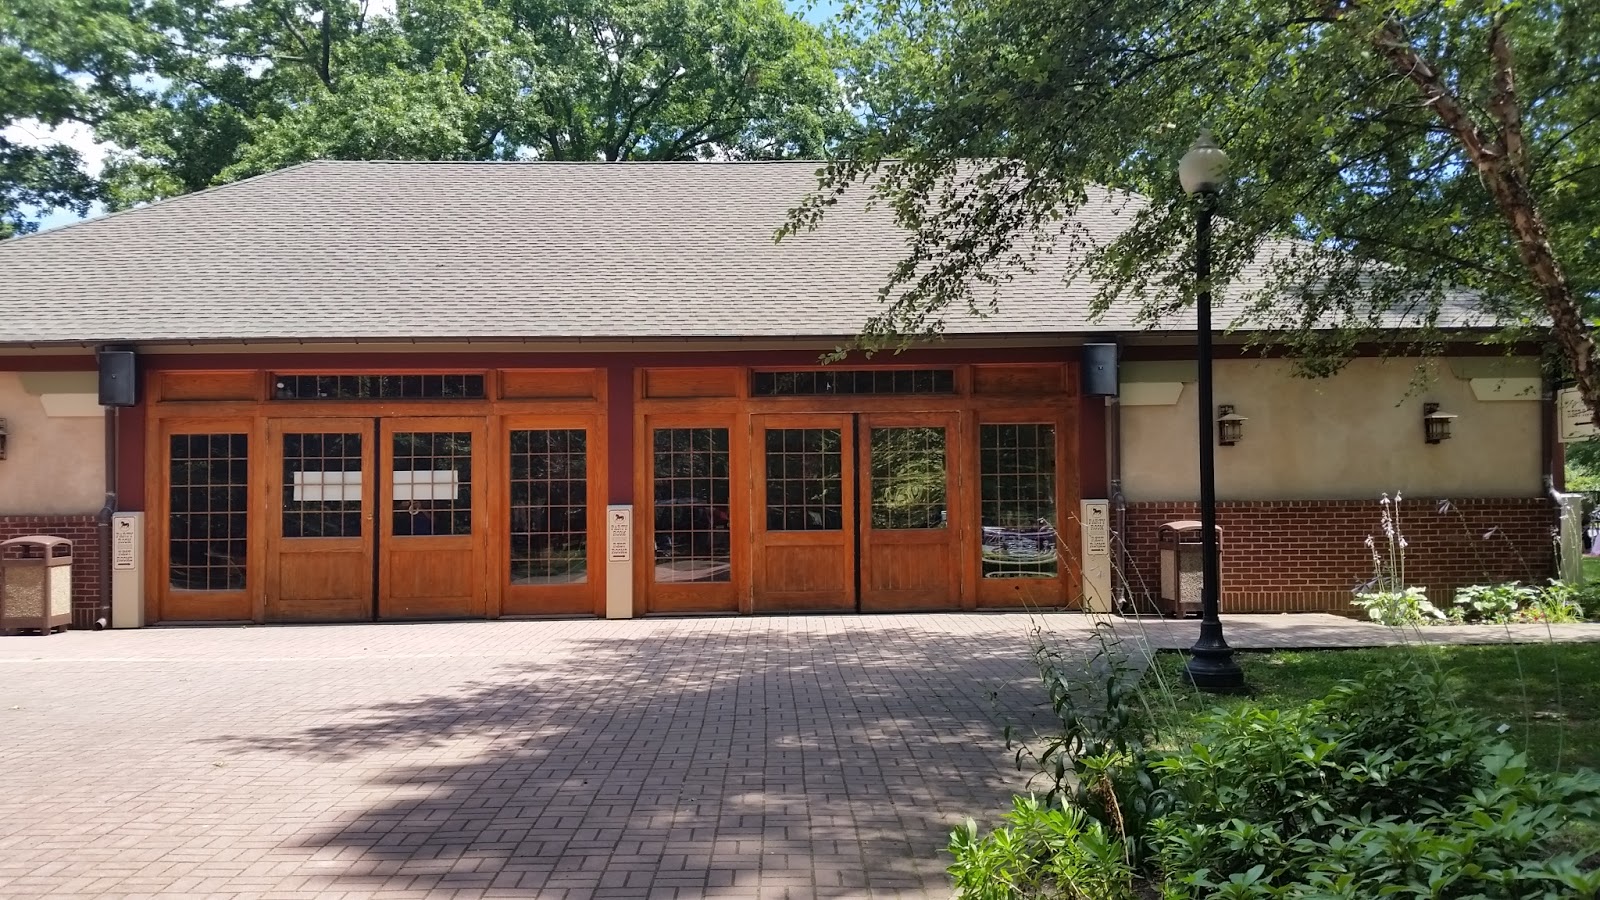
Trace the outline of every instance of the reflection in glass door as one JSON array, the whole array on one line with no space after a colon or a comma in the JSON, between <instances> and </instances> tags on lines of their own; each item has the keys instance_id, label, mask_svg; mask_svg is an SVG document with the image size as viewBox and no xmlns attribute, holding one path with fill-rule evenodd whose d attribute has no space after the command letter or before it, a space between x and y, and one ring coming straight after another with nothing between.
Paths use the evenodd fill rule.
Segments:
<instances>
[{"instance_id":1,"label":"reflection in glass door","mask_svg":"<svg viewBox=\"0 0 1600 900\"><path fill-rule=\"evenodd\" d=\"M846 443L854 436L849 416L832 415L784 416L757 416L754 437L759 459L755 504L758 522L753 550L755 568L754 605L755 611L850 610L855 608L855 541L854 454Z\"/></svg>"},{"instance_id":2,"label":"reflection in glass door","mask_svg":"<svg viewBox=\"0 0 1600 900\"><path fill-rule=\"evenodd\" d=\"M1049 422L1017 422L979 425L979 509L981 533L978 605L997 607L1033 605L1059 606L1064 600L1058 572L1061 567L1058 533L1057 427Z\"/></svg>"},{"instance_id":3,"label":"reflection in glass door","mask_svg":"<svg viewBox=\"0 0 1600 900\"><path fill-rule=\"evenodd\" d=\"M250 520L251 470L249 422L217 422L199 423L203 431L168 433L164 447L167 482L161 501L164 505L165 560L157 599L159 619L169 621L248 620L254 617L250 599Z\"/></svg>"},{"instance_id":4,"label":"reflection in glass door","mask_svg":"<svg viewBox=\"0 0 1600 900\"><path fill-rule=\"evenodd\" d=\"M529 417L509 420L505 448L508 460L505 505L495 515L507 516L505 535L497 537L504 549L500 615L593 615L599 612L596 601L599 573L591 569L591 548L597 545L590 509L591 489L590 478L599 462L591 457L591 422L575 420L572 427L552 427L552 420Z\"/></svg>"},{"instance_id":5,"label":"reflection in glass door","mask_svg":"<svg viewBox=\"0 0 1600 900\"><path fill-rule=\"evenodd\" d=\"M645 557L644 591L647 610L660 613L734 612L739 609L738 584L746 575L735 568L735 553L743 566L745 544L735 542L735 521L744 522L744 502L734 500L733 488L745 466L733 457L734 433L725 423L691 416L676 420L652 419L649 423L650 456L646 492L648 503L637 526L642 530L640 548Z\"/></svg>"},{"instance_id":6,"label":"reflection in glass door","mask_svg":"<svg viewBox=\"0 0 1600 900\"><path fill-rule=\"evenodd\" d=\"M866 500L861 519L861 610L866 611L960 609L961 601L957 523L952 522L951 452L958 423L954 414L920 414L912 416L863 416L860 425L862 435L862 469L866 474Z\"/></svg>"},{"instance_id":7,"label":"reflection in glass door","mask_svg":"<svg viewBox=\"0 0 1600 900\"><path fill-rule=\"evenodd\" d=\"M373 500L371 420L355 419L271 420L268 431L269 460L268 479L269 495L267 585L264 615L267 621L340 621L371 620L373 613Z\"/></svg>"}]
</instances>

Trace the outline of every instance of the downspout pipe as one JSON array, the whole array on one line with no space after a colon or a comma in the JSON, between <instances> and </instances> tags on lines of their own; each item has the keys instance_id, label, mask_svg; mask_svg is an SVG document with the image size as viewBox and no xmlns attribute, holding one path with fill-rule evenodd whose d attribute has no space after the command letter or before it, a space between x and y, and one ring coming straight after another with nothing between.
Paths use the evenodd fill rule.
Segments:
<instances>
[{"instance_id":1,"label":"downspout pipe","mask_svg":"<svg viewBox=\"0 0 1600 900\"><path fill-rule=\"evenodd\" d=\"M1564 473L1558 473L1556 448L1557 406L1556 387L1552 377L1545 375L1541 392L1541 464L1545 494L1554 505L1557 515L1554 545L1558 578L1569 583L1583 582L1582 561L1583 533L1588 524L1584 519L1584 501L1582 495L1564 492Z\"/></svg>"},{"instance_id":2,"label":"downspout pipe","mask_svg":"<svg viewBox=\"0 0 1600 900\"><path fill-rule=\"evenodd\" d=\"M1540 446L1542 477L1547 496L1558 504L1562 502L1563 492L1557 487L1555 454L1556 402L1556 388L1552 379L1547 376L1543 380L1543 387L1541 393L1541 442Z\"/></svg>"},{"instance_id":3,"label":"downspout pipe","mask_svg":"<svg viewBox=\"0 0 1600 900\"><path fill-rule=\"evenodd\" d=\"M119 419L117 407L107 407L105 411L105 497L103 505L98 514L96 526L98 549L99 602L98 609L102 611L93 622L93 630L102 630L108 627L112 597L112 519L117 510L118 484L118 431Z\"/></svg>"},{"instance_id":4,"label":"downspout pipe","mask_svg":"<svg viewBox=\"0 0 1600 900\"><path fill-rule=\"evenodd\" d=\"M1106 398L1106 410L1107 472L1113 534L1111 545L1113 608L1124 614L1136 612L1128 586L1127 571L1126 516L1127 508L1123 488L1120 396L1113 395Z\"/></svg>"}]
</instances>

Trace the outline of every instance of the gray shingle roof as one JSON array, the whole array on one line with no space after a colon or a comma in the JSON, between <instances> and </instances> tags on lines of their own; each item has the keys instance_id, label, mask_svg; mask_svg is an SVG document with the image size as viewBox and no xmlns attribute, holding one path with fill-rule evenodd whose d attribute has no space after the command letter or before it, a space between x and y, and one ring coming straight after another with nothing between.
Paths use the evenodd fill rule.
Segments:
<instances>
[{"instance_id":1,"label":"gray shingle roof","mask_svg":"<svg viewBox=\"0 0 1600 900\"><path fill-rule=\"evenodd\" d=\"M0 344L38 344L54 342L794 337L852 336L878 307L877 293L906 249L905 236L882 210L868 211L858 199L832 209L824 228L775 243L772 236L790 209L815 185L815 163L662 164L315 162L39 235L0 243ZM1040 271L1002 286L998 313L982 318L952 312L945 332L963 336L1070 333L1127 329L1133 310L1093 323L1086 318L1093 285L1063 282L1068 260L1062 252L1043 260ZM1108 238L1123 227L1121 206L1106 202L1081 212L1091 234Z\"/></svg>"}]
</instances>

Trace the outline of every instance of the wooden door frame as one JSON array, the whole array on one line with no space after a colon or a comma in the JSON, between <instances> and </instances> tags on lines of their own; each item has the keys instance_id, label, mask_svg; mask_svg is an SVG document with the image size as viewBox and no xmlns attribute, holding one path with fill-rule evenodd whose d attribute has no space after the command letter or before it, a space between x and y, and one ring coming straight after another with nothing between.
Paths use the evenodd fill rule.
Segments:
<instances>
[{"instance_id":1,"label":"wooden door frame","mask_svg":"<svg viewBox=\"0 0 1600 900\"><path fill-rule=\"evenodd\" d=\"M974 409L967 413L972 480L966 493L972 516L973 538L963 552L969 559L974 608L1031 608L1078 609L1082 583L1081 530L1078 526L1080 493L1077 452L1077 408L1075 399L1062 405L1010 406L994 409ZM1012 587L1023 588L1020 604L1009 603L1002 591L991 586L982 574L981 498L982 484L981 430L984 425L1047 424L1054 426L1057 572L1053 578L1019 579L1028 583Z\"/></svg>"},{"instance_id":2,"label":"wooden door frame","mask_svg":"<svg viewBox=\"0 0 1600 900\"><path fill-rule=\"evenodd\" d=\"M489 514L491 523L505 526L505 531L491 530L498 537L488 553L492 573L487 580L488 598L487 613L490 618L501 618L507 605L519 594L536 603L539 596L586 594L590 613L604 618L606 589L605 531L606 493L609 461L604 413L563 412L554 413L508 413L494 416L492 433L495 482ZM512 431L582 429L586 433L587 547L586 580L582 585L536 586L510 584L511 440Z\"/></svg>"},{"instance_id":3,"label":"wooden door frame","mask_svg":"<svg viewBox=\"0 0 1600 900\"><path fill-rule=\"evenodd\" d=\"M927 611L972 609L971 591L967 590L969 560L964 552L976 531L963 496L965 468L978 458L968 450L964 417L959 408L952 407L945 410L877 412L856 414L854 418L858 434L857 483L861 490L857 500L857 517L860 582L857 587L857 608L868 613L866 595L870 557L872 503L871 432L873 428L941 428L945 433L945 503L948 520L941 532L951 546L957 559L948 571L954 603L948 606L929 606Z\"/></svg>"},{"instance_id":4,"label":"wooden door frame","mask_svg":"<svg viewBox=\"0 0 1600 900\"><path fill-rule=\"evenodd\" d=\"M493 455L486 446L492 435L491 420L485 416L458 415L454 416L397 416L381 418L378 423L378 463L373 479L383 485L392 485L393 463L393 436L397 433L442 433L467 431L474 438L471 459L473 478L471 521L472 564L469 607L460 618L485 618L488 608L488 561L491 554L487 547L489 518L486 491L497 474L487 462ZM393 582L389 554L395 552L396 536L393 532L392 491L380 486L377 495L379 523L378 540L378 599L377 620L382 621L404 621L404 617L385 617L384 607L389 587ZM428 545L460 540L460 535L403 536L407 546L421 551ZM387 482L382 477L386 472L392 476Z\"/></svg>"},{"instance_id":5,"label":"wooden door frame","mask_svg":"<svg viewBox=\"0 0 1600 900\"><path fill-rule=\"evenodd\" d=\"M265 423L259 419L242 416L170 416L153 420L149 425L157 465L146 467L146 505L151 511L146 526L148 567L144 577L146 622L261 622L266 588L262 582L265 554L261 501L263 496L261 449ZM245 588L241 591L215 592L194 592L195 596L176 596L170 584L171 464L170 438L183 435L243 434L247 442L247 479ZM201 602L230 604L223 610L230 615L193 615Z\"/></svg>"},{"instance_id":6,"label":"wooden door frame","mask_svg":"<svg viewBox=\"0 0 1600 900\"><path fill-rule=\"evenodd\" d=\"M748 480L749 428L747 418L723 403L713 401L663 409L636 412L634 482L635 512L634 617L658 613L750 613L751 558L749 538L753 513L736 501ZM731 572L729 582L656 583L655 578L654 432L658 429L686 429L725 428L729 434L729 548Z\"/></svg>"},{"instance_id":7,"label":"wooden door frame","mask_svg":"<svg viewBox=\"0 0 1600 900\"><path fill-rule=\"evenodd\" d=\"M265 417L264 439L262 524L261 529L266 545L263 558L263 588L259 598L256 620L265 623L267 608L272 598L281 597L281 570L276 557L282 553L286 541L310 540L319 542L322 549L363 549L367 558L368 580L368 611L363 621L374 621L376 609L375 601L379 587L373 565L377 551L377 509L378 501L377 455L380 439L375 417L341 417ZM283 438L285 433L311 434L332 432L359 433L362 438L362 486L363 532L358 538L286 538L282 536Z\"/></svg>"},{"instance_id":8,"label":"wooden door frame","mask_svg":"<svg viewBox=\"0 0 1600 900\"><path fill-rule=\"evenodd\" d=\"M844 545L844 562L851 575L846 579L849 602L833 612L860 612L859 580L855 571L858 564L859 510L857 461L859 450L852 445L857 440L856 413L835 411L799 413L755 413L750 416L748 450L750 472L748 493L752 595L752 612L769 612L773 613L827 611L829 608L760 610L755 608L754 594L761 589L760 578L766 550L763 534L806 535L812 532L794 531L770 532L765 528L767 478L765 466L766 454L762 433L772 429L821 429L836 428L840 431L841 497L841 532L821 531L816 534L839 535ZM797 547L806 542L790 537Z\"/></svg>"}]
</instances>

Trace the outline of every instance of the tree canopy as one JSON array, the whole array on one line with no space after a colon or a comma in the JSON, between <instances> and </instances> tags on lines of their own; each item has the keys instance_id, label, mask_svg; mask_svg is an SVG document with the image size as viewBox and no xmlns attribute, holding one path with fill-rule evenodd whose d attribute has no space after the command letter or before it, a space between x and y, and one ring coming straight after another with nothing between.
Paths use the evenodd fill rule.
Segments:
<instances>
[{"instance_id":1,"label":"tree canopy","mask_svg":"<svg viewBox=\"0 0 1600 900\"><path fill-rule=\"evenodd\" d=\"M1029 267L1054 241L1083 240L1071 218L1101 185L1130 195L1131 227L1114 240L1091 244L1075 274L1099 280L1098 307L1139 302L1148 321L1192 302L1193 213L1175 178L1176 163L1202 126L1210 126L1233 160L1214 245L1214 285L1246 306L1248 322L1299 348L1313 372L1331 372L1360 342L1381 338L1398 314L1416 327L1405 334L1412 345L1433 346L1462 299L1510 328L1553 326L1564 363L1593 407L1600 409L1593 332L1600 281L1600 232L1588 210L1600 192L1600 25L1579 0L1235 0L866 0L846 13L865 46L853 73L869 127L827 170L817 193L796 210L788 231L817 226L843 191L872 190L915 234L909 255L883 293L888 304L864 336L869 347L931 328L950 307L988 305L987 287ZM1265 275L1246 291L1234 280L1252 266Z\"/></svg>"},{"instance_id":2,"label":"tree canopy","mask_svg":"<svg viewBox=\"0 0 1600 900\"><path fill-rule=\"evenodd\" d=\"M24 0L0 4L0 131L25 124L45 130L71 122L91 124L100 120L129 74L134 59L151 48L151 38L129 14L125 5L101 0ZM0 239L35 229L34 210L65 207L83 214L101 195L100 184L84 168L79 152L61 141L23 142L0 135Z\"/></svg>"},{"instance_id":3,"label":"tree canopy","mask_svg":"<svg viewBox=\"0 0 1600 900\"><path fill-rule=\"evenodd\" d=\"M23 196L23 201L82 205L101 196L114 208L190 191L313 158L455 160L680 160L819 157L855 123L838 77L839 49L828 33L797 18L776 0L397 0L393 14L374 12L364 0L144 0L110 18L121 33L98 36L63 28L39 40L42 29L16 29L17 22L71 23L83 8L106 0L9 0L0 23L2 66L25 65L43 86L23 110L0 109L0 115L91 123L97 136L118 146L97 184L66 149L56 160L79 179L75 192ZM20 191L38 182L0 174L0 190ZM116 66L89 56L100 46L116 50ZM71 102L55 100L46 88L70 95Z\"/></svg>"}]
</instances>

